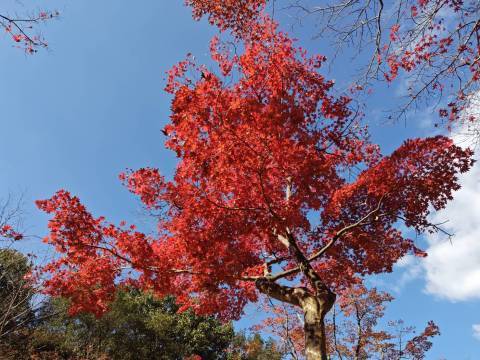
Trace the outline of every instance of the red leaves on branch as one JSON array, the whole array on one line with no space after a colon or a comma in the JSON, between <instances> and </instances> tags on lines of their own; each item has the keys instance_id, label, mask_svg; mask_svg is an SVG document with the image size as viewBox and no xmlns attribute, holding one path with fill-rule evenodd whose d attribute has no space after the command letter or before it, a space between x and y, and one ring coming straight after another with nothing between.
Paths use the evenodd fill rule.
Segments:
<instances>
[{"instance_id":1,"label":"red leaves on branch","mask_svg":"<svg viewBox=\"0 0 480 360\"><path fill-rule=\"evenodd\" d=\"M13 229L13 227L7 224L0 227L0 238L5 238L3 239L18 241L22 239L23 239L23 234L20 233Z\"/></svg>"},{"instance_id":2,"label":"red leaves on branch","mask_svg":"<svg viewBox=\"0 0 480 360\"><path fill-rule=\"evenodd\" d=\"M405 354L410 355L412 359L421 360L425 358L425 354L432 346L431 338L440 334L439 327L432 321L430 321L427 326L421 334L415 337L408 342L405 348Z\"/></svg>"},{"instance_id":3,"label":"red leaves on branch","mask_svg":"<svg viewBox=\"0 0 480 360\"><path fill-rule=\"evenodd\" d=\"M333 84L319 73L324 57L310 57L285 34L277 31L275 23L265 17L263 22L250 26L251 34L242 41L242 54L230 55L229 48L216 39L212 44L212 56L220 69L219 75L188 58L172 69L166 90L173 95L171 121L165 128L168 139L165 145L177 154L179 162L172 180L168 181L155 169L146 168L121 174L121 180L159 217L158 234L149 236L123 226L118 227L90 214L77 198L62 190L50 199L37 202L40 208L53 216L47 241L56 247L61 258L45 268L49 278L46 283L47 292L73 299L73 311L89 310L100 314L113 295L113 287L125 283L163 295L173 294L185 308L191 306L200 314L215 313L224 318L239 318L246 303L257 300L257 291L253 280L263 276L267 261L275 259L282 270L298 266L297 260L278 238L289 228L301 250L308 258L332 240L329 250L313 264L327 286L339 291L358 282L358 275L388 271L399 258L407 253L424 254L395 227L400 219L419 231L430 227L426 219L430 206L441 209L459 186L456 176L471 166L471 152L457 147L444 137L410 140L388 157L381 156L377 146L369 142L366 129L360 127L349 107L350 99L331 95ZM292 280L304 281L303 275L292 275ZM352 177L358 167L366 170Z\"/></svg>"},{"instance_id":4,"label":"red leaves on branch","mask_svg":"<svg viewBox=\"0 0 480 360\"><path fill-rule=\"evenodd\" d=\"M113 299L116 283L121 273L121 268L127 266L133 269L142 268L144 273L134 281L141 286L149 286L150 278L149 267L155 258L155 248L144 234L131 230L125 230L106 223L103 217L94 218L80 202L78 198L71 196L68 192L61 190L48 200L37 201L37 206L48 213L55 214L49 222L50 235L44 240L49 244L53 245L58 253L62 254L61 258L46 266L43 270L51 276L44 284L52 295L72 298L73 303L72 312L85 311L90 311L99 315L106 310L107 302ZM161 272L162 266L155 260L155 264Z\"/></svg>"},{"instance_id":5,"label":"red leaves on branch","mask_svg":"<svg viewBox=\"0 0 480 360\"><path fill-rule=\"evenodd\" d=\"M39 33L35 33L33 29L40 24L59 17L59 12L55 11L41 11L37 13L23 17L14 17L0 13L0 28L2 28L10 35L12 40L16 43L15 47L22 49L28 54L33 54L37 52L39 48L47 48L48 45L44 38Z\"/></svg>"},{"instance_id":6,"label":"red leaves on branch","mask_svg":"<svg viewBox=\"0 0 480 360\"><path fill-rule=\"evenodd\" d=\"M198 20L202 17L206 15L210 23L217 25L221 30L229 29L233 29L238 35L249 31L249 25L258 17L265 6L267 0L225 0L221 1L213 0L185 0L186 5L191 6L193 10L193 17Z\"/></svg>"},{"instance_id":7,"label":"red leaves on branch","mask_svg":"<svg viewBox=\"0 0 480 360\"><path fill-rule=\"evenodd\" d=\"M471 0L404 0L403 6L410 5L411 14L402 18L402 28L391 29L390 44L385 45L383 53L388 69L384 74L386 81L393 81L403 71L410 83L409 87L410 103L416 102L427 93L429 97L441 98L445 94L453 99L448 107L440 110L441 117L448 117L450 121L461 120L462 110L468 110L477 95L480 76L480 49L477 44L480 37L479 1ZM446 92L447 88L451 88L452 92Z\"/></svg>"},{"instance_id":8,"label":"red leaves on branch","mask_svg":"<svg viewBox=\"0 0 480 360\"><path fill-rule=\"evenodd\" d=\"M203 285L206 281L203 276L191 281L189 276L176 275L176 265L183 266L186 259L184 245L173 240L166 242L162 238L152 239L143 234L132 229L125 229L106 223L103 217L94 218L79 201L79 199L62 190L58 192L49 200L37 201L38 208L55 215L49 223L50 235L44 240L53 246L62 257L44 267L43 271L48 277L44 284L47 292L52 295L66 297L72 299L71 313L87 311L100 315L107 310L108 302L113 299L115 286L125 284L155 291L160 296L175 294L187 306L195 307L201 313L225 312L225 317L233 317L230 311L239 311L238 307L233 306L237 299L229 302L229 298L242 294L241 288L236 292L216 287L208 289L215 293L210 297L206 295ZM187 297L192 293L199 293L195 300Z\"/></svg>"},{"instance_id":9,"label":"red leaves on branch","mask_svg":"<svg viewBox=\"0 0 480 360\"><path fill-rule=\"evenodd\" d=\"M431 339L440 334L438 326L433 321L429 321L427 326L420 335L411 337L415 332L415 326L405 326L403 320L392 321L388 322L388 326L380 328L379 322L383 318L387 303L394 299L390 294L374 289L368 289L363 286L354 286L340 296L339 307L343 316L343 321L338 321L330 324L330 329L335 332L329 336L337 336L330 340L332 354L340 354L347 359L363 358L367 359L380 357L386 359L404 359L419 360L424 359L432 344Z\"/></svg>"},{"instance_id":10,"label":"red leaves on branch","mask_svg":"<svg viewBox=\"0 0 480 360\"><path fill-rule=\"evenodd\" d=\"M318 271L325 272L324 277L332 277L333 282L343 278L349 282L353 282L353 277L349 279L345 274L338 276L346 271L352 274L369 274L392 270L392 265L401 257L410 252L418 256L427 255L415 246L412 240L404 238L401 232L396 229L396 222L400 220L406 225L414 228L418 231L433 230L427 218L430 211L429 206L437 210L443 208L452 197L452 192L458 189L457 174L468 170L472 164L472 152L455 146L450 139L439 136L432 138L408 140L391 155L382 159L362 172L353 183L344 184L334 192L322 215L324 226L337 231L347 224L355 223L359 219L380 204L380 209L365 226L354 229L340 242L333 246L328 256L331 260L319 265Z\"/></svg>"},{"instance_id":11,"label":"red leaves on branch","mask_svg":"<svg viewBox=\"0 0 480 360\"><path fill-rule=\"evenodd\" d=\"M139 196L143 203L150 208L155 206L161 200L161 196L165 189L166 184L164 178L159 174L158 169L144 168L133 172L120 174L119 178L127 187L131 192Z\"/></svg>"}]
</instances>

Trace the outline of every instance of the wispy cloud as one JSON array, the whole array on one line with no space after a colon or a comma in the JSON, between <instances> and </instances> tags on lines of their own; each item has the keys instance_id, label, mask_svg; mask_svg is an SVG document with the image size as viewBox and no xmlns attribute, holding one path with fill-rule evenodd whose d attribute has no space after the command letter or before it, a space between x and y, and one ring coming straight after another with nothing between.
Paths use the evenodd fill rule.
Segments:
<instances>
[{"instance_id":1,"label":"wispy cloud","mask_svg":"<svg viewBox=\"0 0 480 360\"><path fill-rule=\"evenodd\" d=\"M407 255L401 259L396 265L401 271L400 277L393 286L393 290L398 293L409 283L414 280L418 278L422 275L423 271L422 264L422 260L412 255Z\"/></svg>"},{"instance_id":2,"label":"wispy cloud","mask_svg":"<svg viewBox=\"0 0 480 360\"><path fill-rule=\"evenodd\" d=\"M480 340L480 324L474 324L473 326L472 324L473 335L476 339Z\"/></svg>"}]
</instances>

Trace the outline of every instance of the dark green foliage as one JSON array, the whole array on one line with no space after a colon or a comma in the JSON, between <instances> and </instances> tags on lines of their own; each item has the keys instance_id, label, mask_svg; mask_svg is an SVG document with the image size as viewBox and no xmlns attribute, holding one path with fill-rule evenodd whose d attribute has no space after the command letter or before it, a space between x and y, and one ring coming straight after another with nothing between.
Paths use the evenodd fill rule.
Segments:
<instances>
[{"instance_id":1,"label":"dark green foliage","mask_svg":"<svg viewBox=\"0 0 480 360\"><path fill-rule=\"evenodd\" d=\"M5 359L17 352L23 347L21 345L28 336L29 330L35 317L33 308L32 299L35 293L29 281L24 278L29 273L31 266L27 258L18 251L11 249L0 249L0 358Z\"/></svg>"},{"instance_id":2,"label":"dark green foliage","mask_svg":"<svg viewBox=\"0 0 480 360\"><path fill-rule=\"evenodd\" d=\"M25 360L29 359L48 360L142 360L183 360L194 355L200 356L202 360L280 360L282 356L276 349L275 344L272 340L264 341L258 334L248 337L243 333L235 335L232 324L222 324L213 317L200 317L189 311L178 313L178 308L173 298L157 299L153 295L132 290L119 291L108 312L99 319L90 314L81 314L71 317L68 314L69 305L65 299L53 299L43 298L43 305L38 309L38 294L25 277L31 269L31 262L18 251L0 248L0 359Z\"/></svg>"},{"instance_id":3,"label":"dark green foliage","mask_svg":"<svg viewBox=\"0 0 480 360\"><path fill-rule=\"evenodd\" d=\"M106 358L127 360L144 359L174 360L193 355L200 355L203 360L227 359L226 351L234 337L232 325L223 325L211 317L199 317L190 312L177 313L178 308L173 298L159 300L148 294L143 294L136 291L120 291L110 310L100 320L89 314L81 314L70 318L67 313L68 303L58 299L50 302L43 313L59 313L55 316L51 317L35 331L34 340L35 347L40 350L55 349L65 357L79 357L87 359L97 359L102 356Z\"/></svg>"}]
</instances>

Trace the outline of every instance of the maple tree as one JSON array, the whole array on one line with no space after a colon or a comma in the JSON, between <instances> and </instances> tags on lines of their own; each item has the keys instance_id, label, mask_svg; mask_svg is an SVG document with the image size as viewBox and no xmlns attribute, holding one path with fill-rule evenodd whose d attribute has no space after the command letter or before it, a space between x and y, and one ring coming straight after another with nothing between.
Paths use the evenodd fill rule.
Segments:
<instances>
[{"instance_id":1,"label":"maple tree","mask_svg":"<svg viewBox=\"0 0 480 360\"><path fill-rule=\"evenodd\" d=\"M273 335L278 341L278 347L284 354L288 355L294 360L298 360L303 358L305 345L304 336L302 314L294 307L286 303L275 303L269 298L265 298L262 305L263 311L269 315L259 323L252 326L252 331L267 333ZM329 344L330 331L328 324L328 320L326 320L327 352L331 355Z\"/></svg>"},{"instance_id":2,"label":"maple tree","mask_svg":"<svg viewBox=\"0 0 480 360\"><path fill-rule=\"evenodd\" d=\"M385 304L392 301L393 297L388 293L379 291L374 288L369 290L362 286L355 286L342 294L338 305L344 321L330 323L331 335L330 345L332 354L345 359L367 359L376 358L396 360L401 359L421 360L432 346L431 338L440 335L439 328L433 321L429 321L424 330L420 334L415 335L415 326L405 326L403 320L390 321L385 329L377 330L379 320L384 316Z\"/></svg>"},{"instance_id":3,"label":"maple tree","mask_svg":"<svg viewBox=\"0 0 480 360\"><path fill-rule=\"evenodd\" d=\"M22 16L14 15L4 12L0 12L0 27L8 34L15 45L15 47L23 49L28 54L33 54L37 52L39 48L47 48L48 46L47 42L39 32L34 30L40 23L43 23L58 17L60 12L56 11L47 11L46 10Z\"/></svg>"},{"instance_id":4,"label":"maple tree","mask_svg":"<svg viewBox=\"0 0 480 360\"><path fill-rule=\"evenodd\" d=\"M99 316L106 311L119 285L126 285L154 292L158 296L174 295L182 309L192 308L199 314L216 314L223 319L238 319L247 303L257 301L260 294L301 308L304 315L306 359L327 359L327 343L324 318L334 305L336 294L360 282L364 275L391 271L395 262L405 254L426 255L398 229L399 222L419 232L437 230L427 219L430 211L442 209L459 187L457 176L472 166L472 151L462 149L444 136L408 140L389 156L381 155L379 147L369 141L367 129L361 126L358 114L350 108L350 98L332 95L333 82L324 78L319 71L324 60L322 56L310 57L267 17L262 16L260 21L250 24L249 32L237 38L243 52L230 55L228 44L215 37L211 45L212 58L218 64L219 72L211 71L189 57L170 70L166 91L173 95L171 120L164 130L167 135L166 147L176 152L179 162L172 179L168 180L152 167L126 172L119 177L158 218L158 234L148 235L123 222L117 226L100 217L94 217L78 199L62 189L49 199L37 201L38 207L52 216L45 241L54 246L60 256L43 268L45 291L51 295L69 298L72 302L71 313L89 311Z\"/></svg>"},{"instance_id":5,"label":"maple tree","mask_svg":"<svg viewBox=\"0 0 480 360\"><path fill-rule=\"evenodd\" d=\"M361 359L376 359L393 360L404 359L421 360L432 346L431 338L439 335L439 328L433 321L429 321L424 330L420 334L415 335L415 326L405 326L403 320L389 321L386 327L380 327L379 322L384 316L387 303L393 300L392 296L375 288L368 289L363 285L355 285L340 294L332 316L326 322L327 344L327 352L330 359L356 360ZM282 349L296 360L304 358L303 320L297 308L284 304L280 306L271 302L266 302L266 309L271 315L253 329L272 333L281 340Z\"/></svg>"}]
</instances>

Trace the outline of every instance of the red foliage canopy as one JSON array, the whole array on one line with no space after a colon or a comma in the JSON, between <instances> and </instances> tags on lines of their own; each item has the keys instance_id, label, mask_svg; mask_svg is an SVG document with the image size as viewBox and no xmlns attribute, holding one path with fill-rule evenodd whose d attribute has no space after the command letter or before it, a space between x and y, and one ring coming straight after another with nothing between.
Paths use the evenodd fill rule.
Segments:
<instances>
[{"instance_id":1,"label":"red foliage canopy","mask_svg":"<svg viewBox=\"0 0 480 360\"><path fill-rule=\"evenodd\" d=\"M62 190L48 200L38 201L38 207L54 216L49 222L50 234L45 240L54 245L61 256L45 268L50 275L45 284L49 293L73 299L73 311L88 310L100 315L113 295L114 288L119 282L150 289L160 295L173 294L186 306L193 306L199 313L216 313L225 318L238 318L246 302L258 299L254 281L262 277L273 281L289 276L300 279L298 250L310 261L324 283L337 290L355 283L359 275L389 271L398 259L408 253L424 254L395 227L400 220L420 231L429 228L427 216L431 208L440 210L458 187L457 174L468 170L472 163L470 150L463 150L444 137L408 140L390 156L381 156L377 146L369 142L365 129L359 126L346 98L336 98L329 92L334 84L319 73L323 58L319 56L311 58L269 20L252 26L252 36L243 40L243 54L232 56L217 38L212 42L212 56L221 70L221 76L187 59L172 69L166 90L173 94L171 123L164 128L169 137L166 146L177 154L179 161L173 180L168 181L155 169L146 168L125 173L120 177L129 189L140 197L145 206L160 214L157 236L148 236L124 225L116 226L91 215L76 197ZM282 272L276 274L266 273L274 262Z\"/></svg>"},{"instance_id":2,"label":"red foliage canopy","mask_svg":"<svg viewBox=\"0 0 480 360\"><path fill-rule=\"evenodd\" d=\"M373 44L374 54L366 68L365 78L386 79L389 83L402 74L407 83L409 99L400 107L400 115L405 115L408 110L422 99L428 101L434 99L433 103L443 100L439 115L452 121L462 120L468 124L478 119L479 113L472 114L472 106L477 107L480 75L480 3L476 0L400 0L396 2L387 2L379 0L365 2L359 1L332 1L320 7L310 7L308 1L298 1L289 7L307 15L317 14L320 28L337 39L335 45L342 44L348 47L355 46L361 51ZM260 19L268 0L221 1L209 0L187 0L186 4L192 7L195 19L206 15L212 24L216 24L221 30L230 29L238 36L244 36L250 32L251 23ZM473 135L478 139L478 128ZM357 90L364 86L357 84ZM388 13L396 15L389 17Z\"/></svg>"}]
</instances>

